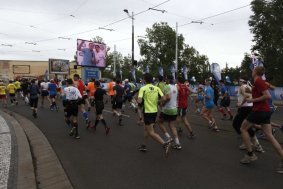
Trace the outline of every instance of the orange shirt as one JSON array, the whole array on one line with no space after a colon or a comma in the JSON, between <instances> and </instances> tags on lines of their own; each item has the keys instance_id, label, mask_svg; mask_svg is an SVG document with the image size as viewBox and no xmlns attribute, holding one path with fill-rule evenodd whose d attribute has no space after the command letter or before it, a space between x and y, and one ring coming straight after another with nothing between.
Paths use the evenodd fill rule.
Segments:
<instances>
[{"instance_id":1,"label":"orange shirt","mask_svg":"<svg viewBox=\"0 0 283 189\"><path fill-rule=\"evenodd\" d=\"M115 94L113 88L115 86L115 82L109 82L108 87L109 91L109 95L112 96Z\"/></svg>"},{"instance_id":2,"label":"orange shirt","mask_svg":"<svg viewBox=\"0 0 283 189\"><path fill-rule=\"evenodd\" d=\"M96 89L94 83L95 82L89 82L87 86L87 88L89 91L88 95L90 96L94 96L94 93Z\"/></svg>"}]
</instances>

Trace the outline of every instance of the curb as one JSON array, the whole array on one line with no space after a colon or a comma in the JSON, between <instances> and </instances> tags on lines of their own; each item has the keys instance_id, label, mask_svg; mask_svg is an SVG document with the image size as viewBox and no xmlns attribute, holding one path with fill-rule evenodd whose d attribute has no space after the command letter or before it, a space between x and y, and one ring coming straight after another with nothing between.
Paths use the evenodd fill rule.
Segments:
<instances>
[{"instance_id":1,"label":"curb","mask_svg":"<svg viewBox=\"0 0 283 189\"><path fill-rule=\"evenodd\" d=\"M16 123L16 125L12 124L16 132L19 155L19 172L22 168L31 175L33 174L34 176L27 177L27 175L18 173L18 188L28 189L33 188L53 188L72 189L73 187L62 166L58 158L47 139L39 129L35 126L33 122L18 114L5 110L6 113L14 118L10 118L11 122ZM33 181L36 185L33 187L27 187L20 182L26 182L26 177ZM21 164L20 158L24 158L22 160L28 159L29 163L29 169L25 170L25 163ZM22 149L21 146L22 140L26 142L27 146L25 145Z\"/></svg>"}]
</instances>

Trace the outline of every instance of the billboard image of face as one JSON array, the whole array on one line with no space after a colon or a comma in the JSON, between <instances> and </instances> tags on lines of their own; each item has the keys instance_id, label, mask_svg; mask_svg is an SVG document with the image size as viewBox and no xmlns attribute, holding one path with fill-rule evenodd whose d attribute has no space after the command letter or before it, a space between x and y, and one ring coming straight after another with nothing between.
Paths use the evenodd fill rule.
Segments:
<instances>
[{"instance_id":1,"label":"billboard image of face","mask_svg":"<svg viewBox=\"0 0 283 189\"><path fill-rule=\"evenodd\" d=\"M62 74L68 74L69 72L69 60L55 59L49 59L49 73Z\"/></svg>"},{"instance_id":2,"label":"billboard image of face","mask_svg":"<svg viewBox=\"0 0 283 189\"><path fill-rule=\"evenodd\" d=\"M106 45L104 44L97 43L90 41L79 39L77 39L77 64L81 66L85 66L102 68L106 67Z\"/></svg>"}]
</instances>

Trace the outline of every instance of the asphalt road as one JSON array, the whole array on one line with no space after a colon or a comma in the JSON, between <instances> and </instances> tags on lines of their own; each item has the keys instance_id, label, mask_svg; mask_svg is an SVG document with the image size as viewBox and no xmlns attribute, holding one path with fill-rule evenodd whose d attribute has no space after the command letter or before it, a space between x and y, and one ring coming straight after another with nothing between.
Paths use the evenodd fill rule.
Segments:
<instances>
[{"instance_id":1,"label":"asphalt road","mask_svg":"<svg viewBox=\"0 0 283 189\"><path fill-rule=\"evenodd\" d=\"M111 129L109 136L105 136L105 132L103 126L99 125L96 132L85 129L85 125L82 120L82 116L79 117L79 123L81 139L76 140L68 135L69 128L64 123L62 108L57 112L52 112L47 108L39 109L38 118L34 119L28 106L21 103L17 106L9 107L9 109L22 115L33 121L48 139L57 154L75 189L109 188L113 189L118 188L165 189L170 188L186 189L190 188L197 189L215 188L220 189L231 189L235 188L248 189L254 188L259 189L281 189L283 185L283 175L277 174L275 170L279 162L279 158L269 143L263 140L260 141L266 152L263 154L256 154L260 157L257 161L249 165L240 165L239 160L244 156L244 151L240 151L238 147L241 141L234 131L231 125L231 121L224 121L220 120L220 112L213 112L217 119L217 123L221 129L220 133L216 133L209 130L206 122L198 115L194 113L194 108L190 109L188 115L196 135L196 139L189 139L185 136L186 132L179 138L183 147L181 151L172 150L168 159L164 158L162 147L151 139L148 144L149 151L145 153L138 152L137 147L141 144L143 137L143 127L136 125L136 114L131 110L125 110L126 117L123 122L124 126L118 126L117 118L112 115L110 107L108 103L105 108L104 117ZM279 107L273 116L273 120L283 124L283 107ZM283 144L283 133L278 130L277 139ZM91 119L94 120L94 113L91 113ZM155 129L160 132L158 128Z\"/></svg>"}]
</instances>

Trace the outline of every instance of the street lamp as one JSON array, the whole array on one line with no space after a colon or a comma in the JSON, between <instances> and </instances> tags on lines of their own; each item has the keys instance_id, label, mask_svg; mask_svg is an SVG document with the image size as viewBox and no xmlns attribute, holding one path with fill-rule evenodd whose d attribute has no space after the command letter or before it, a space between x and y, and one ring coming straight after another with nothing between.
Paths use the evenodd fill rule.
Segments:
<instances>
[{"instance_id":1,"label":"street lamp","mask_svg":"<svg viewBox=\"0 0 283 189\"><path fill-rule=\"evenodd\" d=\"M134 65L134 14L132 11L132 15L130 15L128 10L126 9L123 10L129 17L130 18L132 19L132 65Z\"/></svg>"}]
</instances>

